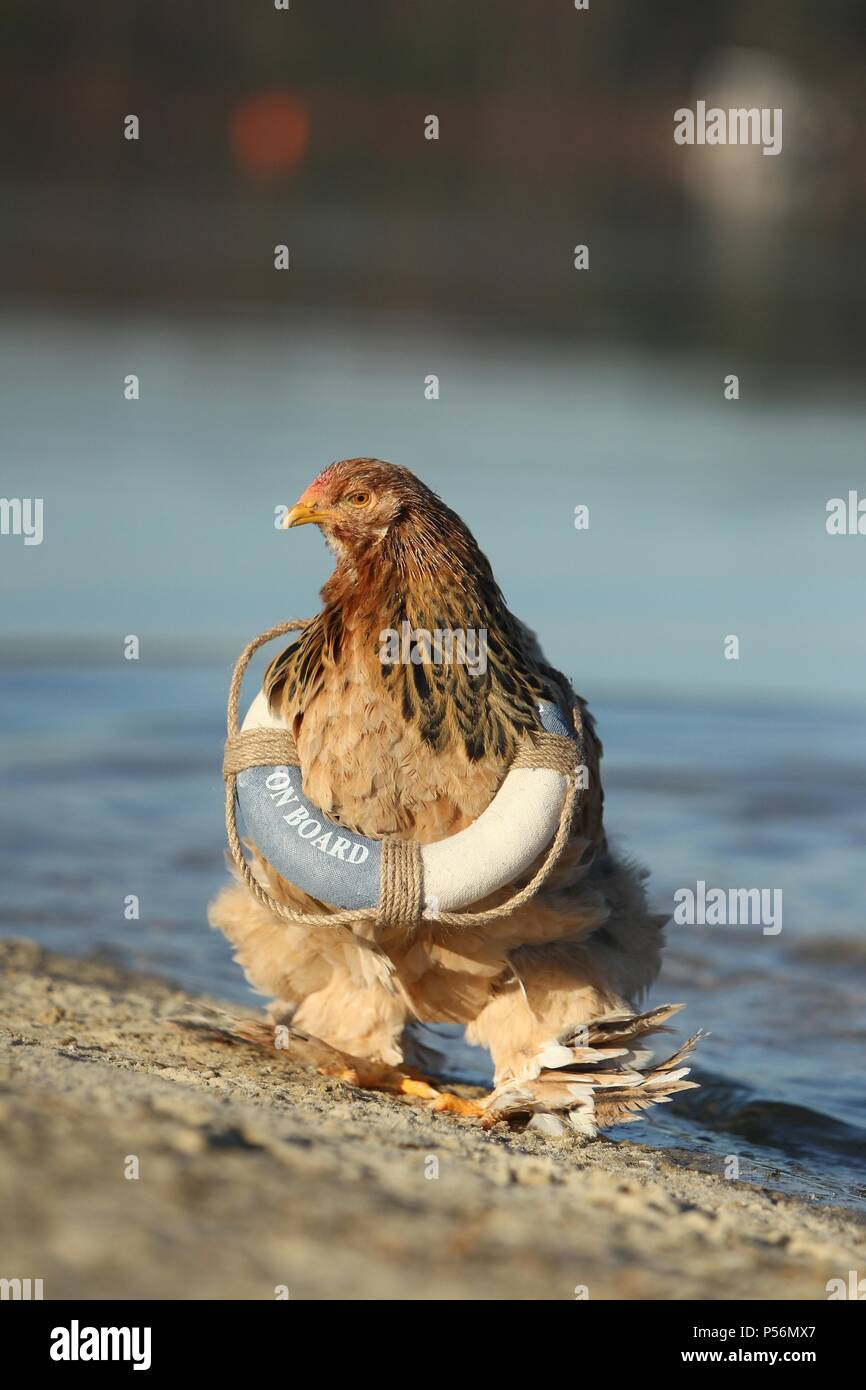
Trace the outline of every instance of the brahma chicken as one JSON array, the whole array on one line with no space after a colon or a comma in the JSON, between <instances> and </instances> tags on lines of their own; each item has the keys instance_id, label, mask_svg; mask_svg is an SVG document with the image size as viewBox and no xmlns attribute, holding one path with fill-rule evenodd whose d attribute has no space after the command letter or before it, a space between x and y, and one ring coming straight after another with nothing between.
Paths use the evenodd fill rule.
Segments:
<instances>
[{"instance_id":1,"label":"brahma chicken","mask_svg":"<svg viewBox=\"0 0 866 1390\"><path fill-rule=\"evenodd\" d=\"M491 802L524 735L536 727L539 698L582 713L588 786L579 799L567 848L539 894L510 915L481 927L458 930L429 921L402 927L360 924L353 934L288 923L257 901L241 881L223 889L211 908L211 922L227 935L252 985L272 997L270 1024L287 1025L324 1069L323 1051L336 1059L331 1069L355 1082L429 1097L435 1107L477 1117L488 1125L507 1116L549 1132L595 1133L597 1127L632 1120L647 1106L691 1085L681 1062L695 1039L655 1067L643 1044L646 1035L662 1029L676 1005L637 1015L633 1009L659 970L664 919L648 911L642 874L613 854L605 841L599 768L602 751L591 715L563 675L546 662L532 633L510 612L485 556L461 518L408 469L362 457L336 463L321 472L284 519L287 527L317 524L335 557L335 568L322 590L323 609L268 669L263 684L272 714L279 715L296 738L305 793L337 824L375 838L394 835L423 844L453 835L474 821ZM403 1066L402 1035L412 1020L465 1025L467 1041L490 1049L495 1089L480 1102L441 1091ZM485 634L485 660L409 661L383 660L383 635L404 630ZM285 880L249 845L253 873L276 900L301 912L328 911ZM369 937L389 961L389 976L370 968ZM476 904L479 909L502 902L515 885Z\"/></svg>"}]
</instances>

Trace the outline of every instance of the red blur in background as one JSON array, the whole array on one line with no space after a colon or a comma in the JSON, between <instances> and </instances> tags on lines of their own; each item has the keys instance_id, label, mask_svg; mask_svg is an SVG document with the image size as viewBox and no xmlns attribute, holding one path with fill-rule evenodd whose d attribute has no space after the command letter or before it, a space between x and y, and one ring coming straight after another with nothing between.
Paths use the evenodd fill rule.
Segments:
<instances>
[{"instance_id":1,"label":"red blur in background","mask_svg":"<svg viewBox=\"0 0 866 1390\"><path fill-rule=\"evenodd\" d=\"M230 144L235 161L244 173L261 180L271 180L293 175L301 168L308 147L309 127L309 114L303 99L290 91L271 90L254 95L236 107L230 117Z\"/></svg>"}]
</instances>

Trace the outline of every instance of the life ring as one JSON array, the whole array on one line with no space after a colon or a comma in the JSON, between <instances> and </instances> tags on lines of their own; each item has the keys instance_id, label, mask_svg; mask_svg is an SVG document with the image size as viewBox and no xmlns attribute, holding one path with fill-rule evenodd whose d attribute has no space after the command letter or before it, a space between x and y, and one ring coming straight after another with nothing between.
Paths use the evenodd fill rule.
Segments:
<instances>
[{"instance_id":1,"label":"life ring","mask_svg":"<svg viewBox=\"0 0 866 1390\"><path fill-rule=\"evenodd\" d=\"M236 777L237 800L248 835L279 874L317 900L340 909L374 909L379 901L382 842L353 832L330 820L304 791L299 767L282 765L246 766ZM518 879L550 844L559 828L569 790L569 775L552 767L512 766L490 804L474 823L447 839L421 846L423 918L434 919L441 913L459 911ZM575 773L579 745L572 723L564 711L550 701L538 701L539 731L570 739L575 749ZM285 730L284 722L271 714L264 692L259 693L248 711L240 732L263 728Z\"/></svg>"}]
</instances>

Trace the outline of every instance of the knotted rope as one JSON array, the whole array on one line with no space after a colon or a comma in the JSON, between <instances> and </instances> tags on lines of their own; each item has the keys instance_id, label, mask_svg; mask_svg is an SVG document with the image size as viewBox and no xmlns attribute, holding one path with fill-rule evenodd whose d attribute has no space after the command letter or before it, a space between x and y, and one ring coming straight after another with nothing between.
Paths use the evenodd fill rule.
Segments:
<instances>
[{"instance_id":1,"label":"knotted rope","mask_svg":"<svg viewBox=\"0 0 866 1390\"><path fill-rule=\"evenodd\" d=\"M301 766L295 741L289 730L259 728L242 731L238 730L238 708L243 678L251 658L259 648L275 638L306 628L311 620L292 619L269 628L246 645L235 664L229 690L223 773L225 781L225 821L231 859L254 897L285 921L300 925L348 928L354 923L377 922L391 926L417 924L422 918L423 892L421 846L392 836L381 841L380 896L377 907L301 913L278 902L255 876L243 852L236 821L236 774L252 766L286 765ZM571 710L578 741L542 731L522 740L511 767L551 769L567 776L567 788L557 831L538 870L524 888L496 907L476 912L438 912L428 920L456 928L474 928L510 915L536 895L556 866L567 843L580 790L576 770L583 763L582 720L577 705Z\"/></svg>"}]
</instances>

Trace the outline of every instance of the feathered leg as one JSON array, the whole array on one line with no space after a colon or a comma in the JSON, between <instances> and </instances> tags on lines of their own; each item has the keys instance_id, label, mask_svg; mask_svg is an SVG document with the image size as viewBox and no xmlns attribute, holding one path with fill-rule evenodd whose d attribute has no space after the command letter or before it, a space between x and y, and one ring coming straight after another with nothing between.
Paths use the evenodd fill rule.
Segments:
<instances>
[{"instance_id":1,"label":"feathered leg","mask_svg":"<svg viewBox=\"0 0 866 1390\"><path fill-rule=\"evenodd\" d=\"M651 1104L668 1102L674 1094L698 1084L684 1079L691 1068L682 1065L702 1033L696 1033L668 1058L654 1064L653 1053L639 1045L652 1034L670 1031L663 1025L682 1005L666 1005L643 1014L623 1012L599 1018L589 1025L565 1031L531 1058L518 1074L501 1082L483 1102L483 1119L486 1126L513 1115L527 1114L536 1117L535 1125L549 1133L561 1132L560 1123L565 1120L576 1132L591 1137L601 1128L635 1121Z\"/></svg>"},{"instance_id":2,"label":"feathered leg","mask_svg":"<svg viewBox=\"0 0 866 1390\"><path fill-rule=\"evenodd\" d=\"M170 1020L176 1026L198 1029L214 1039L232 1043L245 1043L361 1087L432 1100L441 1093L411 1068L403 1067L399 1042L409 1008L401 992L382 973L364 940L348 940L324 928L310 929L286 923L260 904L239 881L223 889L210 907L210 922L229 938L251 984L276 998L268 1007L270 1024L204 1007ZM272 874L268 885L277 897L293 902L291 887ZM266 868L257 857L258 870L264 875ZM294 904L310 911L310 903Z\"/></svg>"},{"instance_id":3,"label":"feathered leg","mask_svg":"<svg viewBox=\"0 0 866 1390\"><path fill-rule=\"evenodd\" d=\"M636 1119L638 1112L696 1084L685 1079L689 1068L681 1065L700 1035L691 1038L673 1056L656 1063L644 1043L654 1032L669 1031L664 1025L681 1006L668 1005L640 1014L631 1006L657 975L664 920L649 912L639 871L609 857L597 881L607 909L600 926L580 939L567 939L518 948L509 954L515 977L496 993L466 1033L468 1038L490 1047L495 1067L495 1089L479 1104L443 1096L435 1102L439 1108L475 1115L488 1125L504 1118L526 1116L532 1126L552 1135L568 1128L593 1136L599 1128ZM550 910L574 914L574 900L565 896L553 899Z\"/></svg>"},{"instance_id":4,"label":"feathered leg","mask_svg":"<svg viewBox=\"0 0 866 1390\"><path fill-rule=\"evenodd\" d=\"M272 1026L254 1019L233 1015L210 1006L199 1006L166 1019L170 1026L205 1034L210 1039L231 1044L248 1044L255 1048L314 1068L322 1074L335 1077L358 1087L430 1099L436 1098L440 1093L408 1069L395 1068L386 1063L351 1055L293 1026L278 1024Z\"/></svg>"},{"instance_id":5,"label":"feathered leg","mask_svg":"<svg viewBox=\"0 0 866 1390\"><path fill-rule=\"evenodd\" d=\"M563 1134L567 1125L583 1136L593 1137L601 1127L633 1122L649 1105L667 1102L677 1092L692 1088L698 1084L684 1079L691 1069L683 1063L703 1033L694 1034L671 1056L653 1065L653 1053L638 1044L654 1033L671 1031L663 1025L682 1005L666 1005L643 1014L610 1013L586 1025L571 1028L541 1045L515 1072L507 1072L488 1096L474 1102L445 1093L433 1100L433 1108L480 1119L486 1128L511 1117L527 1117L532 1127L550 1135Z\"/></svg>"},{"instance_id":6,"label":"feathered leg","mask_svg":"<svg viewBox=\"0 0 866 1390\"><path fill-rule=\"evenodd\" d=\"M241 882L224 887L210 907L209 920L228 937L251 985L278 1001L268 1010L273 1022L287 1022L343 1052L397 1066L402 1059L399 1043L409 1008L392 977L390 963L381 953L372 953L370 942L326 928L310 928L287 923L257 901ZM289 896L290 888L275 877L267 884L274 894L307 911L315 910L315 905L294 902Z\"/></svg>"}]
</instances>

